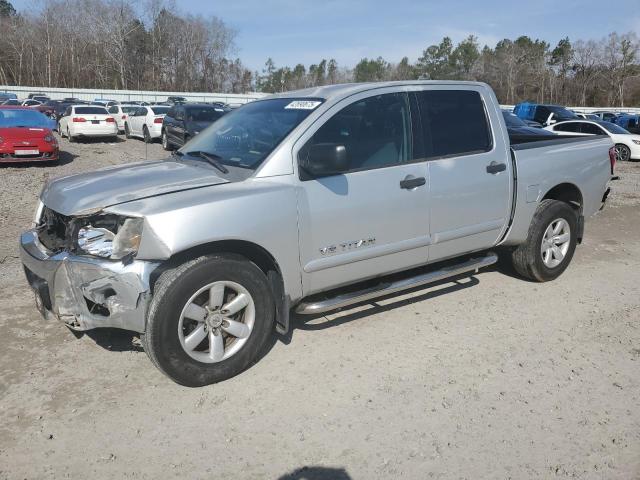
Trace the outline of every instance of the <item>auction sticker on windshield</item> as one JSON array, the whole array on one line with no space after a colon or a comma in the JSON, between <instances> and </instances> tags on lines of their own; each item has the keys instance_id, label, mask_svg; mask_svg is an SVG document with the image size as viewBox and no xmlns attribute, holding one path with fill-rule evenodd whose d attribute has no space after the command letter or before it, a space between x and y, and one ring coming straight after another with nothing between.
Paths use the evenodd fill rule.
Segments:
<instances>
[{"instance_id":1,"label":"auction sticker on windshield","mask_svg":"<svg viewBox=\"0 0 640 480\"><path fill-rule=\"evenodd\" d=\"M294 109L309 110L313 110L323 102L317 101L310 101L296 100L298 101L293 101L286 106L285 105L285 109Z\"/></svg>"}]
</instances>

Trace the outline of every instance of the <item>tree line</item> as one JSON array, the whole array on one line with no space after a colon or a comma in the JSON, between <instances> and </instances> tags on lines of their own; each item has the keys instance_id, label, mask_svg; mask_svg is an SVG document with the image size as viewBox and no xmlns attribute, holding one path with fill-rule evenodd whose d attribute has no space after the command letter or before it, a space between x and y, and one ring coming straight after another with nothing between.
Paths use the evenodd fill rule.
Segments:
<instances>
[{"instance_id":1,"label":"tree line","mask_svg":"<svg viewBox=\"0 0 640 480\"><path fill-rule=\"evenodd\" d=\"M177 91L208 91L242 93L252 89L252 74L234 54L236 32L217 17L184 14L169 0L145 0L138 2L119 0L44 0L41 8L34 12L17 12L8 0L0 0L0 84L56 87Z\"/></svg>"},{"instance_id":2,"label":"tree line","mask_svg":"<svg viewBox=\"0 0 640 480\"><path fill-rule=\"evenodd\" d=\"M257 89L267 92L276 92L335 83L422 79L483 81L492 86L502 104L513 104L524 101L580 106L623 106L640 105L640 43L635 33L619 34L615 32L600 40L579 40L572 43L569 38L561 39L553 49L547 41L521 36L514 40L502 39L493 48L486 46L481 48L476 37L471 36L456 44L447 36L440 43L428 46L414 64L406 56L394 64L381 57L363 59L351 69L339 67L334 59L324 60L305 69L304 65L276 68L272 59L268 59L261 74L255 73Z\"/></svg>"},{"instance_id":3,"label":"tree line","mask_svg":"<svg viewBox=\"0 0 640 480\"><path fill-rule=\"evenodd\" d=\"M455 44L448 36L436 44L427 46L414 63L406 56L396 63L380 57L363 59L353 67L339 66L335 59L324 59L313 65L277 66L270 57L261 72L251 72L236 55L236 32L217 17L185 14L176 7L172 0L41 0L41 8L34 11L16 12L9 0L0 1L0 84L54 87L121 89L172 91L205 91L242 93L254 90L270 93L337 83L394 80L429 79L485 81L493 87L501 103L512 104L523 101L583 106L623 106L640 105L640 42L635 33L612 33L604 38L572 41L568 38L561 39L554 47L546 41L525 36L501 40L493 47L480 45L476 36L471 36Z\"/></svg>"}]
</instances>

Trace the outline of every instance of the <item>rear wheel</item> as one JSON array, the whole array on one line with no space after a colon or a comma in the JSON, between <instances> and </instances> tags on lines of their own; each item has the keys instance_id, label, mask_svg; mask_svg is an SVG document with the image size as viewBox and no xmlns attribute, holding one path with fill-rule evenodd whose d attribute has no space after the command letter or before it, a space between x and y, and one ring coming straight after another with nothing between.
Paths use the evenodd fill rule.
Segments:
<instances>
[{"instance_id":1,"label":"rear wheel","mask_svg":"<svg viewBox=\"0 0 640 480\"><path fill-rule=\"evenodd\" d=\"M264 273L254 264L239 256L214 255L197 258L162 274L158 281L149 313L146 331L142 338L145 350L154 364L164 373L176 382L186 386L200 386L218 382L237 375L257 361L273 329L275 305Z\"/></svg>"},{"instance_id":2,"label":"rear wheel","mask_svg":"<svg viewBox=\"0 0 640 480\"><path fill-rule=\"evenodd\" d=\"M130 139L131 137L131 135L128 123L125 123L125 135L126 139Z\"/></svg>"},{"instance_id":3,"label":"rear wheel","mask_svg":"<svg viewBox=\"0 0 640 480\"><path fill-rule=\"evenodd\" d=\"M616 161L626 161L630 160L631 151L630 151L629 147L623 144L616 144L615 147L616 157Z\"/></svg>"},{"instance_id":4,"label":"rear wheel","mask_svg":"<svg viewBox=\"0 0 640 480\"><path fill-rule=\"evenodd\" d=\"M515 269L521 276L534 281L543 282L552 280L561 275L568 266L573 256L577 241L577 216L573 208L567 203L554 200L543 200L535 211L529 230L527 241L512 252L512 262Z\"/></svg>"},{"instance_id":5,"label":"rear wheel","mask_svg":"<svg viewBox=\"0 0 640 480\"><path fill-rule=\"evenodd\" d=\"M75 141L74 137L70 134L70 131L68 127L67 128L67 137L69 141L69 142L73 143Z\"/></svg>"},{"instance_id":6,"label":"rear wheel","mask_svg":"<svg viewBox=\"0 0 640 480\"><path fill-rule=\"evenodd\" d=\"M143 134L144 142L146 143L150 143L152 142L152 138L151 137L147 126L145 125L143 128Z\"/></svg>"},{"instance_id":7,"label":"rear wheel","mask_svg":"<svg viewBox=\"0 0 640 480\"><path fill-rule=\"evenodd\" d=\"M169 151L174 150L174 146L173 145L169 140L167 135L166 130L163 130L162 135L162 143L163 149Z\"/></svg>"}]
</instances>

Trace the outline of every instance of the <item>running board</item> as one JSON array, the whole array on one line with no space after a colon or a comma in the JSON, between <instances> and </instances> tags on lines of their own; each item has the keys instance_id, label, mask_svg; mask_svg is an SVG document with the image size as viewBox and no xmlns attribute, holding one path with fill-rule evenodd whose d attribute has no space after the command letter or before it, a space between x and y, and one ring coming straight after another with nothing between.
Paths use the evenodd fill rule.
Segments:
<instances>
[{"instance_id":1,"label":"running board","mask_svg":"<svg viewBox=\"0 0 640 480\"><path fill-rule=\"evenodd\" d=\"M473 271L477 273L478 269L494 264L498 261L498 255L489 252L486 256L479 258L473 258L462 263L445 267L439 270L432 271L415 276L385 283L361 290L317 301L302 301L296 308L295 312L299 314L318 314L363 302L368 300L439 281Z\"/></svg>"}]
</instances>

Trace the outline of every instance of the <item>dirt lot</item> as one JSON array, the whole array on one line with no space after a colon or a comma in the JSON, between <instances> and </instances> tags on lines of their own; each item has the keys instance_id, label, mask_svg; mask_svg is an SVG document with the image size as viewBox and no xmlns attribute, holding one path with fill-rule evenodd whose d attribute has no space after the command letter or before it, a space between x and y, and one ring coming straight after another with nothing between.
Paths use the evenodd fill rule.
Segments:
<instances>
[{"instance_id":1,"label":"dirt lot","mask_svg":"<svg viewBox=\"0 0 640 480\"><path fill-rule=\"evenodd\" d=\"M206 388L188 389L175 385L155 369L130 333L109 330L95 331L78 338L60 324L44 322L37 313L17 259L17 236L29 223L44 179L137 159L162 157L160 145L150 145L146 154L143 142L69 144L61 141L66 153L61 166L0 167L0 286L4 300L0 307L0 478L253 478L257 479L486 478L549 478L640 479L640 163L621 165L609 206L586 225L586 238L568 271L557 281L545 284L528 283L495 268L472 277L323 318L297 319L289 342L278 342L258 365L232 380Z\"/></svg>"}]
</instances>

